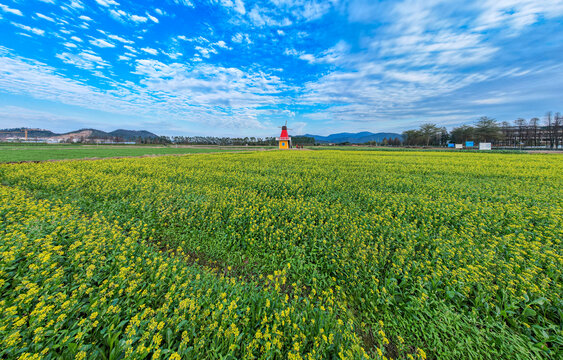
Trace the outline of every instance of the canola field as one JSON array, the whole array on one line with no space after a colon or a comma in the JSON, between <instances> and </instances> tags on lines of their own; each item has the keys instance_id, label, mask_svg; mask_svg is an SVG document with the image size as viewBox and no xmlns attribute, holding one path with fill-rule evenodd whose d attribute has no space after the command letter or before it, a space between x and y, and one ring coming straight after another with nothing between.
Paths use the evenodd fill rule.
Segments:
<instances>
[{"instance_id":1,"label":"canola field","mask_svg":"<svg viewBox=\"0 0 563 360\"><path fill-rule=\"evenodd\" d=\"M500 359L559 359L563 354L563 159L560 155L494 154L430 152L326 151L322 150L209 154L175 157L0 165L0 359Z\"/></svg>"},{"instance_id":2,"label":"canola field","mask_svg":"<svg viewBox=\"0 0 563 360\"><path fill-rule=\"evenodd\" d=\"M203 153L223 152L230 151L244 151L249 149L241 147L170 147L152 145L84 145L62 144L20 144L0 143L0 163L15 162L57 160L118 157L149 156L176 155Z\"/></svg>"}]
</instances>

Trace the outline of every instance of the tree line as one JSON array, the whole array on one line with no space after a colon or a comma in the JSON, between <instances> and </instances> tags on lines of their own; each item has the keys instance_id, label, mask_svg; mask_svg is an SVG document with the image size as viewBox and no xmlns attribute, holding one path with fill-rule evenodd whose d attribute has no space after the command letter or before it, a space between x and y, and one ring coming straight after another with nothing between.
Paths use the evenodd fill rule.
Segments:
<instances>
[{"instance_id":1,"label":"tree line","mask_svg":"<svg viewBox=\"0 0 563 360\"><path fill-rule=\"evenodd\" d=\"M464 125L453 128L449 133L445 128L432 123L423 124L419 129L403 131L403 145L410 146L445 146L449 143L463 143L467 141L482 142L489 142L494 146L522 146L529 147L538 146L550 148L559 148L563 143L563 116L559 113L548 112L543 121L536 117L527 120L522 118L516 119L513 124L506 121L500 123L494 119L485 116L480 118L474 125Z\"/></svg>"},{"instance_id":2,"label":"tree line","mask_svg":"<svg viewBox=\"0 0 563 360\"><path fill-rule=\"evenodd\" d=\"M193 145L207 145L230 146L277 146L278 142L275 137L267 137L263 138L257 137L240 137L236 138L226 137L198 136L176 136L168 137L162 136L158 139L164 144ZM311 137L299 136L292 136L292 145L315 145L315 139Z\"/></svg>"}]
</instances>

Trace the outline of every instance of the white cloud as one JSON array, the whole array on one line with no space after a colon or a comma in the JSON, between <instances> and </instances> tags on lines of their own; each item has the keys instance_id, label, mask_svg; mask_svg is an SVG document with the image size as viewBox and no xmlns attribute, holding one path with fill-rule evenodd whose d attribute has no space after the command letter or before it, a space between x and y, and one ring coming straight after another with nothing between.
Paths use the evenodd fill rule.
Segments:
<instances>
[{"instance_id":1,"label":"white cloud","mask_svg":"<svg viewBox=\"0 0 563 360\"><path fill-rule=\"evenodd\" d=\"M221 48L228 49L229 49L229 48L224 41L221 40L213 44L216 45Z\"/></svg>"},{"instance_id":2,"label":"white cloud","mask_svg":"<svg viewBox=\"0 0 563 360\"><path fill-rule=\"evenodd\" d=\"M205 121L218 125L234 127L247 126L262 127L257 118L257 114L267 114L268 111L257 109L264 104L272 104L276 102L275 94L287 89L279 78L262 73L251 73L232 68L219 67L207 64L202 64L192 67L177 63L165 64L156 60L137 60L136 73L144 77L142 82L151 91L159 93L162 98L171 97L170 103L180 106L187 100L193 106L202 106L209 110L209 118ZM228 108L230 116L223 116L223 108Z\"/></svg>"},{"instance_id":3,"label":"white cloud","mask_svg":"<svg viewBox=\"0 0 563 360\"><path fill-rule=\"evenodd\" d=\"M92 39L94 40L90 40L90 43L95 46L103 48L111 48L115 47L115 45L106 41L102 39Z\"/></svg>"},{"instance_id":4,"label":"white cloud","mask_svg":"<svg viewBox=\"0 0 563 360\"><path fill-rule=\"evenodd\" d=\"M525 27L535 23L542 18L555 18L563 15L563 1L559 0L546 0L542 1L530 0L486 0L477 5L481 8L481 14L477 17L476 22L477 30L482 30L508 26L514 31L519 31Z\"/></svg>"},{"instance_id":5,"label":"white cloud","mask_svg":"<svg viewBox=\"0 0 563 360\"><path fill-rule=\"evenodd\" d=\"M244 15L246 12L245 6L243 1L241 0L215 0L216 3L219 3L224 7L232 9L238 13L242 15Z\"/></svg>"},{"instance_id":6,"label":"white cloud","mask_svg":"<svg viewBox=\"0 0 563 360\"><path fill-rule=\"evenodd\" d=\"M235 4L234 7L235 11L236 11L241 14L244 15L246 12L244 4L242 0L235 0Z\"/></svg>"},{"instance_id":7,"label":"white cloud","mask_svg":"<svg viewBox=\"0 0 563 360\"><path fill-rule=\"evenodd\" d=\"M332 6L329 2L323 2L312 1L308 2L305 2L303 6L301 11L298 10L303 19L307 21L312 21L318 19L322 17L329 11Z\"/></svg>"},{"instance_id":8,"label":"white cloud","mask_svg":"<svg viewBox=\"0 0 563 360\"><path fill-rule=\"evenodd\" d=\"M294 134L305 134L305 129L307 125L307 123L298 121L299 122L291 122L290 126ZM296 115L293 113L290 114L288 114L285 116L293 117Z\"/></svg>"},{"instance_id":9,"label":"white cloud","mask_svg":"<svg viewBox=\"0 0 563 360\"><path fill-rule=\"evenodd\" d=\"M233 35L231 39L233 42L238 43L242 43L244 42L248 44L251 44L252 42L250 39L248 34L238 33L234 35Z\"/></svg>"},{"instance_id":10,"label":"white cloud","mask_svg":"<svg viewBox=\"0 0 563 360\"><path fill-rule=\"evenodd\" d=\"M153 119L164 116L172 121L180 121L185 124L196 123L200 126L204 124L215 129L224 128L242 128L265 129L264 125L258 119L272 112L261 108L266 105L279 104L280 100L277 94L288 89L279 78L260 72L249 72L234 68L219 67L207 64L192 66L177 63L167 64L154 60L143 59L135 62L136 73L142 78L139 85L129 82L114 82L110 79L105 78L110 84L109 90L102 90L73 79L69 79L57 74L57 70L42 63L10 55L5 48L0 48L0 88L13 94L19 94L70 105L116 114L144 116ZM66 53L58 56L62 60L93 72L105 67L102 59L91 53L83 53L76 55Z\"/></svg>"},{"instance_id":11,"label":"white cloud","mask_svg":"<svg viewBox=\"0 0 563 360\"><path fill-rule=\"evenodd\" d=\"M511 98L502 97L498 97L496 98L492 98L480 99L472 101L472 103L480 105L493 105L511 102Z\"/></svg>"},{"instance_id":12,"label":"white cloud","mask_svg":"<svg viewBox=\"0 0 563 360\"><path fill-rule=\"evenodd\" d=\"M130 44L134 43L133 41L125 39L119 36L115 35L108 35L109 38L126 44Z\"/></svg>"},{"instance_id":13,"label":"white cloud","mask_svg":"<svg viewBox=\"0 0 563 360\"><path fill-rule=\"evenodd\" d=\"M23 16L22 12L20 10L11 8L5 5L1 4L0 3L0 8L3 12L8 13L15 14L13 15Z\"/></svg>"},{"instance_id":14,"label":"white cloud","mask_svg":"<svg viewBox=\"0 0 563 360\"><path fill-rule=\"evenodd\" d=\"M129 20L138 23L143 23L147 22L150 18L152 22L158 23L158 19L152 16L147 13L148 17L131 14L128 13L120 9L109 9L109 15L116 20L121 22L125 22L125 20Z\"/></svg>"},{"instance_id":15,"label":"white cloud","mask_svg":"<svg viewBox=\"0 0 563 360\"><path fill-rule=\"evenodd\" d=\"M339 41L335 46L324 51L317 55L309 54L302 51L298 51L295 49L286 49L284 52L285 55L298 57L300 59L306 61L310 63L320 63L331 64L343 62L350 58L349 53L350 46L344 41Z\"/></svg>"},{"instance_id":16,"label":"white cloud","mask_svg":"<svg viewBox=\"0 0 563 360\"><path fill-rule=\"evenodd\" d=\"M405 71L389 70L384 72L384 76L394 80L397 80L408 83L428 83L426 84L438 83L442 81L442 76L428 72L422 71Z\"/></svg>"},{"instance_id":17,"label":"white cloud","mask_svg":"<svg viewBox=\"0 0 563 360\"><path fill-rule=\"evenodd\" d=\"M131 52L133 53L137 53L138 51L134 48L128 45L124 45L124 49L125 48Z\"/></svg>"},{"instance_id":18,"label":"white cloud","mask_svg":"<svg viewBox=\"0 0 563 360\"><path fill-rule=\"evenodd\" d=\"M21 24L13 22L11 22L11 24L26 31L31 32L37 35L43 36L45 32L44 30L36 28Z\"/></svg>"},{"instance_id":19,"label":"white cloud","mask_svg":"<svg viewBox=\"0 0 563 360\"><path fill-rule=\"evenodd\" d=\"M158 54L158 50L148 47L144 47L146 48L141 48L141 50L147 53L152 55L156 55Z\"/></svg>"},{"instance_id":20,"label":"white cloud","mask_svg":"<svg viewBox=\"0 0 563 360\"><path fill-rule=\"evenodd\" d=\"M195 50L200 54L196 54L196 56L201 56L205 58L210 58L211 54L218 54L217 48L220 48L228 50L232 50L232 48L230 47L222 40L213 43L209 43L208 39L202 38L197 39L188 39L188 41L194 41L206 46L195 46Z\"/></svg>"},{"instance_id":21,"label":"white cloud","mask_svg":"<svg viewBox=\"0 0 563 360\"><path fill-rule=\"evenodd\" d=\"M170 52L170 53L162 51L162 53L166 55L170 58L174 60L182 56L183 56L183 54L179 52Z\"/></svg>"},{"instance_id":22,"label":"white cloud","mask_svg":"<svg viewBox=\"0 0 563 360\"><path fill-rule=\"evenodd\" d=\"M80 9L80 10L84 9L84 8L83 4L79 1L78 0L74 0L68 5L71 7L75 9Z\"/></svg>"},{"instance_id":23,"label":"white cloud","mask_svg":"<svg viewBox=\"0 0 563 360\"><path fill-rule=\"evenodd\" d=\"M98 4L105 7L109 7L111 5L117 6L120 4L113 0L95 0Z\"/></svg>"},{"instance_id":24,"label":"white cloud","mask_svg":"<svg viewBox=\"0 0 563 360\"><path fill-rule=\"evenodd\" d=\"M80 38L76 36L72 36L71 39L78 42L82 42L84 41Z\"/></svg>"},{"instance_id":25,"label":"white cloud","mask_svg":"<svg viewBox=\"0 0 563 360\"><path fill-rule=\"evenodd\" d=\"M88 51L84 51L78 54L73 54L64 52L55 56L64 62L86 70L92 70L98 68L110 67L109 63L96 54Z\"/></svg>"},{"instance_id":26,"label":"white cloud","mask_svg":"<svg viewBox=\"0 0 563 360\"><path fill-rule=\"evenodd\" d=\"M205 58L209 58L210 57L210 53L216 54L219 52L213 48L205 48L200 46L196 46L195 49L196 50L199 52L201 56Z\"/></svg>"},{"instance_id":27,"label":"white cloud","mask_svg":"<svg viewBox=\"0 0 563 360\"><path fill-rule=\"evenodd\" d=\"M155 17L151 15L147 12L146 14L150 20L154 22L155 23L159 23L159 22L158 18Z\"/></svg>"},{"instance_id":28,"label":"white cloud","mask_svg":"<svg viewBox=\"0 0 563 360\"><path fill-rule=\"evenodd\" d=\"M292 25L292 21L287 17L279 17L279 14L273 12L255 5L248 15L253 24L257 26L262 27L266 26L271 27L275 26L282 27L288 26Z\"/></svg>"},{"instance_id":29,"label":"white cloud","mask_svg":"<svg viewBox=\"0 0 563 360\"><path fill-rule=\"evenodd\" d=\"M225 8L231 19L227 19L239 32L223 38L219 29L205 23L206 19L196 19L206 24L200 33L187 32L161 43L142 41L151 37L152 26L140 26L126 38L106 32L97 39L85 36L86 46L76 43L83 40L71 35L79 34L81 21L62 29L47 35L60 37L59 59L95 71L101 65L88 57L100 55L79 51L90 46L109 47L136 42L138 47L124 46L129 52L112 54L111 61L129 61L128 65L139 67L140 83L135 85L148 97L154 89L166 93L171 101L209 109L215 106L230 109L234 106L242 117L261 116L259 105L269 101L314 106L321 104L325 109L309 114L310 118L350 121L369 121L385 117L394 117L401 109L406 113L432 99L448 99L452 95L485 80L489 85L494 79L519 76L529 78L538 74L529 70L528 58L517 65L521 68L500 66L511 56L522 60L522 52L504 52L504 41L516 41L508 37L520 34L532 24L563 16L563 3L559 0L485 0L475 3L453 3L442 0L373 1L367 0L333 1L303 0L272 0L266 1L208 0ZM229 47L251 44L251 38L261 46L261 53L278 62L274 66L287 70L283 72L263 66L260 60L245 61L247 68L229 69L229 59L222 59L223 68L209 65L207 59ZM133 21L151 24L161 21L182 21L171 9L169 14L152 6L134 10L139 16L116 8L116 1L99 0L93 10L109 14L130 29ZM350 45L339 38L315 37L312 30L309 35L302 29L314 29L316 25L299 26L300 22L316 21L332 10L337 9L330 15L364 23L355 25L362 31L344 34ZM296 83L295 92L285 98L274 91L264 93L254 89L248 81L261 77L260 68ZM141 68L146 65L134 60L166 54L159 59L173 64L152 65L173 73L173 80L142 73ZM495 105L513 97L482 92L479 98L466 98L466 103L481 105ZM231 95L223 78L244 82L248 86L234 91L234 100L219 97ZM280 55L284 48L287 55L304 61L296 65L306 68L296 76L291 72L295 61ZM19 24L22 35L44 35L46 31ZM283 81L263 73L277 91L283 87ZM177 0L177 4L193 7L196 2ZM52 21L52 17L37 13L32 17ZM14 15L6 13L7 6L0 5L4 19ZM220 111L212 108L213 117L220 119ZM176 65L191 57L193 63ZM93 21L89 17L82 15L80 20ZM183 89L177 97L173 89ZM210 100L212 105L206 107L204 99ZM249 109L241 109L240 104L247 104ZM82 11L72 12L75 19ZM255 51L240 53L246 57ZM108 76L119 77L107 70ZM343 28L348 24L335 22ZM345 30L334 29L335 34ZM147 79L159 83L158 87ZM191 97L198 98L192 104ZM265 30L258 27L272 27Z\"/></svg>"},{"instance_id":30,"label":"white cloud","mask_svg":"<svg viewBox=\"0 0 563 360\"><path fill-rule=\"evenodd\" d=\"M128 15L125 11L121 10L117 10L111 9L109 11L110 16L116 20L121 21L123 21L122 17L127 17Z\"/></svg>"},{"instance_id":31,"label":"white cloud","mask_svg":"<svg viewBox=\"0 0 563 360\"><path fill-rule=\"evenodd\" d=\"M248 15L252 23L257 26L288 26L294 23L307 22L316 20L321 18L325 15L332 9L339 6L340 0L270 0L271 4L265 3L254 6ZM225 2L232 4L231 6L237 5L231 0L226 0Z\"/></svg>"},{"instance_id":32,"label":"white cloud","mask_svg":"<svg viewBox=\"0 0 563 360\"><path fill-rule=\"evenodd\" d=\"M51 22L55 22L56 21L52 18L48 16L44 15L40 13L36 13L36 16L40 18Z\"/></svg>"},{"instance_id":33,"label":"white cloud","mask_svg":"<svg viewBox=\"0 0 563 360\"><path fill-rule=\"evenodd\" d=\"M143 23L147 21L148 20L147 17L135 15L131 15L130 17L132 21L139 22L139 23Z\"/></svg>"},{"instance_id":34,"label":"white cloud","mask_svg":"<svg viewBox=\"0 0 563 360\"><path fill-rule=\"evenodd\" d=\"M200 44L205 44L210 42L209 40L202 36L197 37L193 38L187 38L184 36L179 36L177 37L181 39L190 42L196 42Z\"/></svg>"},{"instance_id":35,"label":"white cloud","mask_svg":"<svg viewBox=\"0 0 563 360\"><path fill-rule=\"evenodd\" d=\"M184 5L190 7L194 7L194 5L191 0L174 0L175 3L180 5Z\"/></svg>"}]
</instances>

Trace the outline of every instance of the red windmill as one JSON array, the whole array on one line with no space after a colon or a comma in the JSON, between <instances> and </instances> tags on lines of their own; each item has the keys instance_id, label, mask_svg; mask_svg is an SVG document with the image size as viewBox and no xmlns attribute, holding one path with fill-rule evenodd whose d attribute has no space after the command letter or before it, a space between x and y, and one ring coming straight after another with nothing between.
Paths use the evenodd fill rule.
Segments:
<instances>
[{"instance_id":1,"label":"red windmill","mask_svg":"<svg viewBox=\"0 0 563 360\"><path fill-rule=\"evenodd\" d=\"M287 119L285 125L281 127L282 131L280 137L276 138L276 139L279 143L279 149L290 149L291 147L291 137L289 137L288 132L287 123Z\"/></svg>"}]
</instances>

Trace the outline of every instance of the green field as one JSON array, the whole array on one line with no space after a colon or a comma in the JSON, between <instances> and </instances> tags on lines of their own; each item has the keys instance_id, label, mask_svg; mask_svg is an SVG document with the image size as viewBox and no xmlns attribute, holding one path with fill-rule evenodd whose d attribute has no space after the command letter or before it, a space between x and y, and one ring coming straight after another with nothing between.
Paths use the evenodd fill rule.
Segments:
<instances>
[{"instance_id":1,"label":"green field","mask_svg":"<svg viewBox=\"0 0 563 360\"><path fill-rule=\"evenodd\" d=\"M0 358L89 359L415 359L561 359L563 352L563 163L561 155L400 151L263 151L44 163L0 164Z\"/></svg>"},{"instance_id":2,"label":"green field","mask_svg":"<svg viewBox=\"0 0 563 360\"><path fill-rule=\"evenodd\" d=\"M26 145L2 144L0 147L0 162L44 161L49 160L77 159L96 158L145 156L156 155L170 155L234 151L251 150L256 148L236 147L174 147L152 146L118 145L38 145Z\"/></svg>"}]
</instances>

